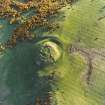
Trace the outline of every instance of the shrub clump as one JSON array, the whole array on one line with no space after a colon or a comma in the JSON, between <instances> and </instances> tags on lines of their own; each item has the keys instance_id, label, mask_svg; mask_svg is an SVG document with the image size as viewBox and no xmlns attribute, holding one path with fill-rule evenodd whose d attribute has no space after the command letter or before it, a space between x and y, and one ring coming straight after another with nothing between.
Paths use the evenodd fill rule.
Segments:
<instances>
[{"instance_id":1,"label":"shrub clump","mask_svg":"<svg viewBox=\"0 0 105 105\"><path fill-rule=\"evenodd\" d=\"M61 54L61 50L59 46L55 43L50 41L45 40L45 41L40 42L37 44L36 53L36 64L40 66L49 65L49 64L53 64L60 58Z\"/></svg>"}]
</instances>

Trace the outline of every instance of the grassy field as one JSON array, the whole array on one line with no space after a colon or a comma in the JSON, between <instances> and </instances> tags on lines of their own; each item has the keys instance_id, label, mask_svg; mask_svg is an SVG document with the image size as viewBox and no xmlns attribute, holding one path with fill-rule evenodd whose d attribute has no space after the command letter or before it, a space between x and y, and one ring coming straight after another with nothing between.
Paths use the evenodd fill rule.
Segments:
<instances>
[{"instance_id":1,"label":"grassy field","mask_svg":"<svg viewBox=\"0 0 105 105\"><path fill-rule=\"evenodd\" d=\"M63 53L61 58L55 64L42 68L35 66L35 58L36 54L35 43L31 43L27 42L18 43L16 47L12 49L8 49L5 53L1 53L0 58L0 102L6 105L27 105L28 103L31 105L35 104L35 99L39 96L42 100L48 95L49 91L52 97L51 101L51 105L105 105L105 100L104 102L105 94L105 66L104 68L105 62L105 54L104 50L105 46L105 36L104 38L105 30L105 19L97 20L104 15L104 11L105 1L103 0L79 0L77 3L73 4L72 9L69 5L61 10L64 14L65 18L60 22L60 28L53 32L40 32L43 36L45 35L47 36L52 35L58 37L61 41L63 45L62 51ZM87 64L88 60L88 56L83 53L76 51L70 53L69 49L71 45L75 45L78 48L85 52L84 47L86 50L86 52L90 54L89 57L92 57L92 74L91 74L89 83L88 85L86 80L88 67L89 65ZM0 19L0 24L4 24L4 29L0 29L0 42L7 40L8 37L14 27L10 25L6 22ZM55 77L51 80L48 78L53 71L55 73Z\"/></svg>"}]
</instances>

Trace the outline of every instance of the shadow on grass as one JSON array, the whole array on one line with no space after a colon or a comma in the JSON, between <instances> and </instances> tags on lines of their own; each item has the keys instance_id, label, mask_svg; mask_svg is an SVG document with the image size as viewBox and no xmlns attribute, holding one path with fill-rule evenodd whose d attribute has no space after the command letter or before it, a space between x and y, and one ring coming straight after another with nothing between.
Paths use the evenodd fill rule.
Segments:
<instances>
[{"instance_id":1,"label":"shadow on grass","mask_svg":"<svg viewBox=\"0 0 105 105\"><path fill-rule=\"evenodd\" d=\"M36 68L34 59L35 55L35 50L32 44L26 43L21 43L16 46L16 48L10 49L5 55L3 59L5 59L5 60L1 62L4 62L7 73L5 82L10 92L8 96L5 99L6 103L9 105L24 105L31 104L31 105L36 102L35 101L36 97L41 96L47 95L45 94L50 90L50 86L47 84L49 84L45 77L39 77L37 72L40 68L37 67ZM3 67L2 70L3 72Z\"/></svg>"}]
</instances>

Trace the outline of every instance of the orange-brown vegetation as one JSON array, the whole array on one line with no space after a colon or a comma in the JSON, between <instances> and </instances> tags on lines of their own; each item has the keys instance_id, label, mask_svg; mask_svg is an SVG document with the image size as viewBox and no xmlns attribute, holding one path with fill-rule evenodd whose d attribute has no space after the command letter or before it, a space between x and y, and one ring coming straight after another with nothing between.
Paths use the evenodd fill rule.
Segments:
<instances>
[{"instance_id":1,"label":"orange-brown vegetation","mask_svg":"<svg viewBox=\"0 0 105 105\"><path fill-rule=\"evenodd\" d=\"M62 2L59 0L30 0L26 2L21 2L15 1L15 2L11 0L5 0L2 5L4 8L2 8L2 11L4 11L2 14L2 16L9 18L10 18L10 23L13 24L11 23L15 23L17 22L17 18L20 17L21 17L21 13L25 10L29 10L27 9L31 8L35 9L37 13L35 13L35 16L33 16L18 27L14 30L13 29L13 33L10 38L5 44L5 46L6 48L15 46L17 42L17 41L22 40L28 39L29 40L34 38L31 32L30 31L33 27L37 27L39 28L45 26L43 27L48 26L48 30L50 30L54 27L53 26L56 28L58 28L60 27L53 24L49 23L48 18L50 16L57 14L61 8L65 6L67 2L65 1L67 0L65 0ZM20 12L18 12L15 8L11 7L14 6L18 8ZM6 10L5 8L6 6ZM9 7L9 11L8 9ZM1 16L1 12L0 14ZM10 12L7 12L8 11Z\"/></svg>"}]
</instances>

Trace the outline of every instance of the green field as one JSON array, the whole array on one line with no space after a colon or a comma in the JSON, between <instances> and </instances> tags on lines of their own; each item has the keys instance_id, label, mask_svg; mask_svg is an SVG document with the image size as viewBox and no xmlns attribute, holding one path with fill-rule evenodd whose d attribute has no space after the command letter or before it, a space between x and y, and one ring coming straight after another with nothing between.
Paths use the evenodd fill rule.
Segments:
<instances>
[{"instance_id":1,"label":"green field","mask_svg":"<svg viewBox=\"0 0 105 105\"><path fill-rule=\"evenodd\" d=\"M105 50L104 52L105 44L105 19L99 20L99 18L104 16L105 11L103 7L105 6L105 0L79 0L71 6L69 5L60 10L65 17L61 20L60 14L59 19L60 28L55 31L51 32L45 31L41 31L37 30L38 35L44 37L46 36L51 37L49 36L57 37L61 42L61 56L58 61L50 65L47 65L43 67L36 66L35 60L37 53L36 45L37 41L33 42L24 42L18 43L16 47L11 49L7 49L4 53L0 53L0 103L3 103L3 105L28 105L26 104L34 105L36 97L40 97L43 100L49 93L51 96L51 105L105 105L105 56ZM1 43L7 40L12 31L17 25L11 25L5 20L0 20L0 25L3 25L3 28L0 29L0 41ZM80 50L79 51L75 50L74 52L70 52L70 46L72 45ZM89 70L90 68L92 72L89 78L89 84L87 79ZM53 78L49 79L52 75L53 72L55 74ZM92 59L89 62L89 56ZM91 68L88 67L91 65Z\"/></svg>"}]
</instances>

